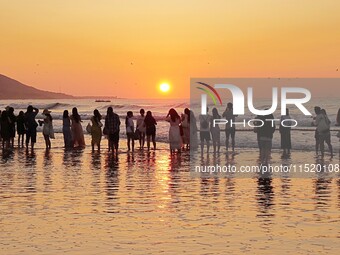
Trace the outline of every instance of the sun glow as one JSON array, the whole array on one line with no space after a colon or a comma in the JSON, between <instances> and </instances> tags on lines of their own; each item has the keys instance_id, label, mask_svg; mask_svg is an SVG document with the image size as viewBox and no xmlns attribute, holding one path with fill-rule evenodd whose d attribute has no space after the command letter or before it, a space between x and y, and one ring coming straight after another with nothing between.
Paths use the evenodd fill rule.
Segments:
<instances>
[{"instance_id":1,"label":"sun glow","mask_svg":"<svg viewBox=\"0 0 340 255\"><path fill-rule=\"evenodd\" d=\"M169 91L170 89L170 85L167 83L161 83L159 87L160 91L165 93Z\"/></svg>"}]
</instances>

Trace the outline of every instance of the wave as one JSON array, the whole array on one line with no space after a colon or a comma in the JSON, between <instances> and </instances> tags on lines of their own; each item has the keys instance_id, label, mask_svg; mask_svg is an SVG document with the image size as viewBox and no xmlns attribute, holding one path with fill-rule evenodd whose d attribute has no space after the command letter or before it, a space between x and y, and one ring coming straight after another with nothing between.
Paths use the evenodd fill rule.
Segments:
<instances>
[{"instance_id":1,"label":"wave","mask_svg":"<svg viewBox=\"0 0 340 255\"><path fill-rule=\"evenodd\" d=\"M59 102L51 104L45 106L44 109L46 108L51 110L52 109L63 108L70 107L70 104L64 103L57 103Z\"/></svg>"}]
</instances>

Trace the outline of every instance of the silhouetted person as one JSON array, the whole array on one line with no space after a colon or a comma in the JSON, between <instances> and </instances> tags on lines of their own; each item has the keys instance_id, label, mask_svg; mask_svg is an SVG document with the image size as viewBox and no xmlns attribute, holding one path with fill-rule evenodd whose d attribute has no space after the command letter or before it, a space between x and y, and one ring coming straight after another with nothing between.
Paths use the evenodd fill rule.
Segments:
<instances>
[{"instance_id":1,"label":"silhouetted person","mask_svg":"<svg viewBox=\"0 0 340 255\"><path fill-rule=\"evenodd\" d=\"M192 149L196 150L198 147L198 142L197 133L198 131L196 118L193 111L191 109L190 112L190 149Z\"/></svg>"},{"instance_id":2,"label":"silhouetted person","mask_svg":"<svg viewBox=\"0 0 340 255\"><path fill-rule=\"evenodd\" d=\"M336 126L340 126L340 107L337 113L336 124Z\"/></svg>"},{"instance_id":3,"label":"silhouetted person","mask_svg":"<svg viewBox=\"0 0 340 255\"><path fill-rule=\"evenodd\" d=\"M16 121L16 116L14 114L14 108L12 107L8 107L7 109L9 120L10 118L10 145L13 149L14 145L14 142L16 131L15 125Z\"/></svg>"},{"instance_id":4,"label":"silhouetted person","mask_svg":"<svg viewBox=\"0 0 340 255\"><path fill-rule=\"evenodd\" d=\"M81 123L81 118L76 107L75 106L72 110L72 114L70 118L72 123L71 126L72 135L73 139L73 146L76 147L85 147L85 142L83 130Z\"/></svg>"},{"instance_id":5,"label":"silhouetted person","mask_svg":"<svg viewBox=\"0 0 340 255\"><path fill-rule=\"evenodd\" d=\"M73 142L71 128L71 119L70 119L68 110L65 110L63 113L63 124L62 129L64 141L64 146L67 150L67 148L72 148L73 146Z\"/></svg>"},{"instance_id":6,"label":"silhouetted person","mask_svg":"<svg viewBox=\"0 0 340 255\"><path fill-rule=\"evenodd\" d=\"M213 121L213 119L219 119L222 117L218 114L218 110L215 108L213 108L212 113L212 117L210 125L211 127L211 131L213 146L213 152L215 153L217 152L215 151L220 152L220 129L219 125L216 124L214 128Z\"/></svg>"},{"instance_id":7,"label":"silhouetted person","mask_svg":"<svg viewBox=\"0 0 340 255\"><path fill-rule=\"evenodd\" d=\"M180 117L175 109L171 108L168 113L166 117L166 122L167 120L170 124L169 132L170 152L173 153L177 150L178 153L180 153L181 145L181 138L180 129L179 124L180 126L181 121Z\"/></svg>"},{"instance_id":8,"label":"silhouetted person","mask_svg":"<svg viewBox=\"0 0 340 255\"><path fill-rule=\"evenodd\" d=\"M281 149L283 149L283 156L286 156L290 154L291 146L291 123L292 125L291 121L287 121L288 119L292 119L291 118L289 114L289 109L286 109L286 115L282 115L280 121L280 125L279 130L281 137ZM283 120L285 125L286 126L281 125Z\"/></svg>"},{"instance_id":9,"label":"silhouetted person","mask_svg":"<svg viewBox=\"0 0 340 255\"><path fill-rule=\"evenodd\" d=\"M121 124L119 116L115 113L113 112L113 108L108 106L107 113L105 120L104 135L108 136L109 151L113 150L111 151L114 153L115 149L117 154L118 154L119 139L120 125Z\"/></svg>"},{"instance_id":10,"label":"silhouetted person","mask_svg":"<svg viewBox=\"0 0 340 255\"><path fill-rule=\"evenodd\" d=\"M232 126L231 121L233 124L235 121L235 117L237 117L237 115L234 115L233 112L233 104L229 102L225 111L222 115L228 122L226 125L225 129L226 139L226 149L228 152L229 146L229 136L231 139L232 147L232 151L234 151L235 147L235 133L236 131L234 123L233 125Z\"/></svg>"},{"instance_id":11,"label":"silhouetted person","mask_svg":"<svg viewBox=\"0 0 340 255\"><path fill-rule=\"evenodd\" d=\"M207 155L209 154L210 140L211 139L210 134L210 125L212 117L209 113L208 114L209 108L207 108L207 110L206 115L200 114L199 116L200 128L200 132L201 150L201 155L203 155L204 147L204 142L206 142L207 148Z\"/></svg>"},{"instance_id":12,"label":"silhouetted person","mask_svg":"<svg viewBox=\"0 0 340 255\"><path fill-rule=\"evenodd\" d=\"M41 113L45 116L43 121L39 121L39 124L44 126L42 132L44 137L46 148L47 150L51 149L51 142L50 138L54 139L54 138L53 119L51 115L51 111L47 110L49 109L44 109L43 113Z\"/></svg>"},{"instance_id":13,"label":"silhouetted person","mask_svg":"<svg viewBox=\"0 0 340 255\"><path fill-rule=\"evenodd\" d=\"M257 130L259 139L260 155L261 163L266 164L267 164L270 158L272 146L273 133L275 132L275 124L270 121L266 121L274 119L274 117L271 113L270 115L260 116L258 116L258 119L262 120L264 122L263 126L258 128Z\"/></svg>"},{"instance_id":14,"label":"silhouetted person","mask_svg":"<svg viewBox=\"0 0 340 255\"><path fill-rule=\"evenodd\" d=\"M325 142L328 146L331 156L332 158L333 156L333 148L331 144L331 136L330 129L331 121L329 119L325 109L322 109L321 111L324 115L329 126L329 129L327 133L326 131L325 138Z\"/></svg>"},{"instance_id":15,"label":"silhouetted person","mask_svg":"<svg viewBox=\"0 0 340 255\"><path fill-rule=\"evenodd\" d=\"M316 106L314 109L316 116L314 119L314 124L316 127L315 137L316 139L316 152L318 155L318 148L320 148L321 156L324 157L324 143L328 136L329 136L330 128L330 122L326 115L323 113L320 107Z\"/></svg>"},{"instance_id":16,"label":"silhouetted person","mask_svg":"<svg viewBox=\"0 0 340 255\"><path fill-rule=\"evenodd\" d=\"M102 135L102 126L101 120L102 116L101 115L97 109L95 109L93 113L94 114L91 118L92 127L91 128L91 141L92 151L94 151L94 146L97 145L98 151L100 151L100 147Z\"/></svg>"},{"instance_id":17,"label":"silhouetted person","mask_svg":"<svg viewBox=\"0 0 340 255\"><path fill-rule=\"evenodd\" d=\"M156 150L156 143L155 139L156 133L156 127L157 123L155 119L152 115L152 113L151 111L147 111L144 121L146 129L147 143L148 152L150 149L150 138L152 138L152 141L154 150Z\"/></svg>"},{"instance_id":18,"label":"silhouetted person","mask_svg":"<svg viewBox=\"0 0 340 255\"><path fill-rule=\"evenodd\" d=\"M190 110L187 108L185 108L184 112L181 117L181 121L182 121L181 125L183 130L182 140L183 144L183 146L185 145L187 150L188 148L189 150L190 142Z\"/></svg>"},{"instance_id":19,"label":"silhouetted person","mask_svg":"<svg viewBox=\"0 0 340 255\"><path fill-rule=\"evenodd\" d=\"M132 111L128 111L127 114L125 121L126 128L127 142L128 150L129 152L132 148L132 153L134 150L134 123L132 117L133 119L133 113ZM130 145L131 143L131 147Z\"/></svg>"},{"instance_id":20,"label":"silhouetted person","mask_svg":"<svg viewBox=\"0 0 340 255\"><path fill-rule=\"evenodd\" d=\"M1 116L0 122L1 130L0 132L2 140L2 149L9 149L10 147L11 132L10 123L10 119L8 116L8 112L6 111L2 111Z\"/></svg>"},{"instance_id":21,"label":"silhouetted person","mask_svg":"<svg viewBox=\"0 0 340 255\"><path fill-rule=\"evenodd\" d=\"M139 134L139 141L140 149L143 149L144 147L145 141L145 137L146 129L144 121L145 118L144 113L145 115L145 111L144 109L140 109L140 114L137 118L136 123L136 129Z\"/></svg>"},{"instance_id":22,"label":"silhouetted person","mask_svg":"<svg viewBox=\"0 0 340 255\"><path fill-rule=\"evenodd\" d=\"M26 134L26 147L28 150L28 146L31 141L31 148L33 151L34 147L35 142L36 144L37 130L38 124L35 119L39 111L36 107L35 109L32 105L29 105L25 114L25 118Z\"/></svg>"},{"instance_id":23,"label":"silhouetted person","mask_svg":"<svg viewBox=\"0 0 340 255\"><path fill-rule=\"evenodd\" d=\"M18 142L18 146L24 147L24 138L26 131L25 123L25 119L24 112L22 111L20 111L19 114L16 119L17 125Z\"/></svg>"}]
</instances>

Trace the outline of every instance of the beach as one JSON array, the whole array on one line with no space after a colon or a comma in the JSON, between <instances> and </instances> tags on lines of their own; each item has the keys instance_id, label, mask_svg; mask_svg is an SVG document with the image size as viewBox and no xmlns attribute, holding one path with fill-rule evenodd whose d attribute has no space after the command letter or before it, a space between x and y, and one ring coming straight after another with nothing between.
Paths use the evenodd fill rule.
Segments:
<instances>
[{"instance_id":1,"label":"beach","mask_svg":"<svg viewBox=\"0 0 340 255\"><path fill-rule=\"evenodd\" d=\"M76 150L65 151L62 147L62 135L58 134L52 142L52 150L46 153L40 133L34 154L23 149L16 149L9 156L1 153L0 170L0 216L1 220L0 243L0 254L183 254L245 254L291 254L336 254L340 248L338 231L340 200L340 177L290 178L286 176L279 178L239 178L204 175L198 179L190 174L189 152L184 152L179 156L170 156L168 144L158 142L158 150L149 152L137 150L133 153L127 153L126 143L125 139L121 139L118 159L107 152L105 139L101 153L90 151L90 137L86 135L87 147L83 150ZM258 150L237 148L233 159L236 164L257 164ZM293 151L291 159L294 163L316 161L313 152ZM272 162L282 161L280 152L275 150L272 155ZM331 161L339 164L339 158L337 154ZM226 158L225 153L221 153L220 158ZM215 159L212 153L210 159ZM331 160L328 156L325 161Z\"/></svg>"}]
</instances>

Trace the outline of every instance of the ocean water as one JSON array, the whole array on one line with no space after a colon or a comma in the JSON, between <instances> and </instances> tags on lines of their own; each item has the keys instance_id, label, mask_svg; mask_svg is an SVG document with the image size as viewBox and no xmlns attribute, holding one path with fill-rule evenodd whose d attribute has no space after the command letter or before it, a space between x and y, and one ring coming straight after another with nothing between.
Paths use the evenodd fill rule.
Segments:
<instances>
[{"instance_id":1,"label":"ocean water","mask_svg":"<svg viewBox=\"0 0 340 255\"><path fill-rule=\"evenodd\" d=\"M192 178L189 172L189 153L185 152L176 156L170 156L167 144L159 144L159 150L150 152L140 151L133 153L126 153L126 144L121 140L121 152L117 159L105 150L92 153L89 147L83 150L64 150L58 146L49 151L42 150L43 142L40 138L34 153L19 149L8 155L0 153L0 254L12 255L25 254L172 254L319 254L339 254L340 246L340 183L339 176L332 178L324 175L313 178L262 178L258 175L251 178L219 178L214 175L203 175L199 178ZM232 157L234 164L255 164L259 153L253 149L248 149ZM315 162L314 152L294 152L291 157L292 162ZM280 162L281 158L279 153L273 153L273 161ZM61 134L56 134L58 139L53 144L61 140Z\"/></svg>"},{"instance_id":2,"label":"ocean water","mask_svg":"<svg viewBox=\"0 0 340 255\"><path fill-rule=\"evenodd\" d=\"M107 151L105 140L101 152L91 152L89 145L85 149L63 150L62 133L57 133L50 152L45 150L42 135L38 135L38 142L34 152L16 148L11 152L0 152L0 254L12 255L23 254L200 254L338 254L340 249L340 175L320 175L316 173L312 178L297 178L268 176L264 178L255 174L249 178L220 178L215 175L203 174L195 179L190 173L190 156L188 151L171 157L167 143L158 143L158 150L149 152L137 150L133 153L127 153L125 138L120 140L120 154L117 158ZM83 124L85 128L94 107L104 113L108 103L95 103L91 100L63 100L57 103L50 100L35 100L34 102L24 101L1 101L1 108L10 105L24 108L31 103L41 109L52 108L56 129L60 128L62 111L77 106L84 120ZM128 109L137 113L140 107L152 110L159 121L158 139L167 141L168 124L162 120L171 106L181 110L189 104L181 100L155 101L135 100L117 100L111 104L122 117ZM228 161L236 165L258 165L258 151L250 147L257 142L253 132L241 132L237 133L238 153L231 155L221 154L204 159L212 163ZM272 163L289 164L319 163L312 150L293 151L288 163L277 150L273 150ZM306 145L313 149L313 131L293 131L294 145L297 138L306 140ZM333 159L325 158L325 163L340 163L337 154ZM90 137L86 135L86 144L90 145Z\"/></svg>"},{"instance_id":3,"label":"ocean water","mask_svg":"<svg viewBox=\"0 0 340 255\"><path fill-rule=\"evenodd\" d=\"M157 140L163 142L168 142L168 136L169 124L164 120L170 108L175 108L179 114L183 112L186 107L190 108L194 111L196 116L200 113L200 106L197 104L190 104L190 100L178 99L163 100L159 99L112 99L111 102L95 102L95 99L74 99L70 100L0 100L0 109L4 109L8 105L14 107L16 115L21 110L25 111L27 105L31 104L40 109L40 113L37 118L43 118L41 112L46 108L52 111L52 116L54 120L54 128L57 133L61 133L62 129L62 114L65 109L71 111L73 107L77 107L82 118L83 122L83 129L88 124L94 109L98 109L104 117L106 113L107 107L112 106L114 110L121 118L121 136L125 137L125 123L124 119L127 111L133 111L135 117L139 115L139 110L143 107L146 111L150 110L158 122L157 129ZM304 115L296 108L290 108L290 116L298 121L298 129L292 131L293 149L310 151L314 149L314 127L311 126L312 118ZM337 132L340 128L335 126L337 112L340 107L338 98L313 98L306 106L312 114L314 106L317 105L327 110L328 115L332 123L332 129L331 136L336 150L339 146L338 139L336 136ZM241 132L243 128L238 126L239 131L236 135L236 146L240 148L257 148L257 143L256 136L252 131ZM260 109L271 106L271 100L256 99L254 103ZM274 148L280 148L280 136L278 131L274 134L273 145ZM248 120L256 117L250 114L246 108L246 115L239 117L235 121ZM222 131L221 139L222 145L226 139ZM276 118L280 118L279 108L274 115ZM224 112L225 106L218 108L220 114Z\"/></svg>"}]
</instances>

